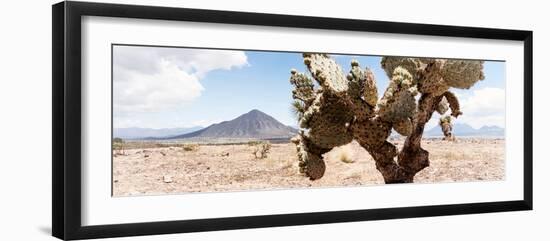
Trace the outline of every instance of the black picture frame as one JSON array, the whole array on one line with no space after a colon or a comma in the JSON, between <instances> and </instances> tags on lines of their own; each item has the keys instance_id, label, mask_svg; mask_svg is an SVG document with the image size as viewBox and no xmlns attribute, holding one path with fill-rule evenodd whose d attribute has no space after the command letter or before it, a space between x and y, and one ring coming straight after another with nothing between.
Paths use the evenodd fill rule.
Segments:
<instances>
[{"instance_id":1,"label":"black picture frame","mask_svg":"<svg viewBox=\"0 0 550 241\"><path fill-rule=\"evenodd\" d=\"M511 211L532 210L533 199L532 178L532 110L532 74L533 58L532 31L481 28L360 20L226 11L128 5L68 1L58 3L52 6L52 22L53 26L52 41L53 116L52 161L52 235L61 239L81 239L192 232L299 225L421 217ZM81 221L81 127L81 20L82 16L98 16L143 19L150 19L269 26L292 27L319 29L360 31L369 32L458 37L524 41L524 153L523 157L524 173L523 199L509 201L393 208L271 215L156 222L148 222L92 226L82 226Z\"/></svg>"}]
</instances>

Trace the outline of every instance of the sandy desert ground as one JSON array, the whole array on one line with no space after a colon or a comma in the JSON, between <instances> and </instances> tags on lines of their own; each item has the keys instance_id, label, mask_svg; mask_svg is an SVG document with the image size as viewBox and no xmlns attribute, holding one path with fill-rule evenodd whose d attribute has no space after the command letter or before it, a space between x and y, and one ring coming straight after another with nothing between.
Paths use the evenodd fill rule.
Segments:
<instances>
[{"instance_id":1,"label":"sandy desert ground","mask_svg":"<svg viewBox=\"0 0 550 241\"><path fill-rule=\"evenodd\" d=\"M252 153L253 147L246 144L218 145L200 145L197 150L185 150L180 146L170 146L151 148L129 147L121 154L113 154L113 196L150 195L196 192L206 192L317 187L325 187L384 184L382 177L376 169L372 157L354 141L343 147L336 148L324 156L327 166L326 173L321 180L311 181L298 172L297 159L295 153L295 147L292 143L274 144L266 159L255 159ZM430 152L431 165L416 175L415 183L484 181L504 179L504 140L486 139L459 139L455 142L442 141L438 139L423 140L423 147ZM348 153L352 162L341 162L341 155ZM394 140L399 149L402 145L402 140Z\"/></svg>"}]
</instances>

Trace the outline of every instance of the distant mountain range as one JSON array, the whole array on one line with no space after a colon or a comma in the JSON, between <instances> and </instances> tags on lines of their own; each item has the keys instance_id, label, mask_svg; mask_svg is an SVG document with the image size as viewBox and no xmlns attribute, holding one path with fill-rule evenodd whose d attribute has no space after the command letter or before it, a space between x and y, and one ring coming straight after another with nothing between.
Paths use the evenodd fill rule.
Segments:
<instances>
[{"instance_id":1,"label":"distant mountain range","mask_svg":"<svg viewBox=\"0 0 550 241\"><path fill-rule=\"evenodd\" d=\"M125 139L171 140L176 139L199 138L240 138L263 139L277 139L290 138L297 134L298 130L294 127L285 125L267 114L258 110L253 110L232 120L222 122L205 127L177 128L154 129L146 128L113 128L113 136ZM503 137L505 133L504 129L497 126L486 126L476 129L467 124L461 123L457 123L453 125L453 135L458 136L487 137ZM442 136L442 132L439 126L435 126L424 133L424 137L437 137ZM399 134L393 132L392 136Z\"/></svg>"},{"instance_id":2,"label":"distant mountain range","mask_svg":"<svg viewBox=\"0 0 550 241\"><path fill-rule=\"evenodd\" d=\"M174 139L201 138L239 138L262 139L277 139L290 138L294 136L298 133L297 129L283 124L274 118L258 110L253 110L232 120L222 122L205 127L177 128L156 129L144 128L113 128L113 136L125 139L169 140Z\"/></svg>"},{"instance_id":3,"label":"distant mountain range","mask_svg":"<svg viewBox=\"0 0 550 241\"><path fill-rule=\"evenodd\" d=\"M202 129L204 127L196 126L197 127L183 128L160 128L162 129L144 128L133 127L127 128L113 128L113 137L118 137L124 139L138 139L157 138L174 136L192 132Z\"/></svg>"},{"instance_id":4,"label":"distant mountain range","mask_svg":"<svg viewBox=\"0 0 550 241\"><path fill-rule=\"evenodd\" d=\"M455 136L490 137L504 137L505 133L505 129L497 126L483 126L478 129L476 129L467 124L461 123L454 123L452 132ZM424 133L424 136L443 136L440 126L436 126Z\"/></svg>"},{"instance_id":5,"label":"distant mountain range","mask_svg":"<svg viewBox=\"0 0 550 241\"><path fill-rule=\"evenodd\" d=\"M189 133L166 138L167 139L201 138L250 138L265 139L290 138L298 133L297 129L285 125L278 121L274 118L258 110L253 110L230 121L226 121L211 125L203 129Z\"/></svg>"}]
</instances>

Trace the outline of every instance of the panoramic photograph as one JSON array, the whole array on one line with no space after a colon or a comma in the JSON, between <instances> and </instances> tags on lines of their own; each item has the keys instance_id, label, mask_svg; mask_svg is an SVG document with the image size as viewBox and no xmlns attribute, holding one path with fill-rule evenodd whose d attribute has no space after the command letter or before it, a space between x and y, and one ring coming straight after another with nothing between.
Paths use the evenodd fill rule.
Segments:
<instances>
[{"instance_id":1,"label":"panoramic photograph","mask_svg":"<svg viewBox=\"0 0 550 241\"><path fill-rule=\"evenodd\" d=\"M505 179L505 112L506 62L493 60L450 59L432 57L392 56L213 49L180 47L112 45L112 195L116 197L213 192L274 190L298 188L326 188L413 183L436 183L498 181Z\"/></svg>"}]
</instances>

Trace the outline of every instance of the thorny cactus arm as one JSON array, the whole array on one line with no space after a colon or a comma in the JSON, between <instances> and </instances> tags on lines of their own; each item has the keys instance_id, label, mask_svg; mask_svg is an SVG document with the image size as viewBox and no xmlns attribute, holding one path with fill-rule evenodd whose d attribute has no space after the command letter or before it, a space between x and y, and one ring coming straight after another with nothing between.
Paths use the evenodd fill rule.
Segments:
<instances>
[{"instance_id":1,"label":"thorny cactus arm","mask_svg":"<svg viewBox=\"0 0 550 241\"><path fill-rule=\"evenodd\" d=\"M463 113L460 110L460 105L458 99L452 92L448 91L447 90L444 94L444 98L447 100L448 100L449 107L451 108L451 115L456 118Z\"/></svg>"},{"instance_id":2,"label":"thorny cactus arm","mask_svg":"<svg viewBox=\"0 0 550 241\"><path fill-rule=\"evenodd\" d=\"M337 95L341 96L345 94L348 88L348 82L344 77L343 72L340 66L332 59L328 55L324 54L320 54L304 53L303 55L305 64L311 74L321 87L323 92Z\"/></svg>"},{"instance_id":3,"label":"thorny cactus arm","mask_svg":"<svg viewBox=\"0 0 550 241\"><path fill-rule=\"evenodd\" d=\"M360 66L358 61L352 59L350 73L345 77L348 79L349 87L348 93L352 99L353 98L357 99L359 98L363 100L371 107L375 107L377 103L378 99L378 94L377 90L376 83L373 72L369 68L365 68L363 71Z\"/></svg>"},{"instance_id":4,"label":"thorny cactus arm","mask_svg":"<svg viewBox=\"0 0 550 241\"><path fill-rule=\"evenodd\" d=\"M390 83L378 105L378 116L384 121L393 124L393 128L400 134L407 137L412 131L412 119L414 116L417 108L416 104L415 95L418 93L416 89L413 85L413 77L409 72L409 71L401 67L396 67L391 78Z\"/></svg>"},{"instance_id":5,"label":"thorny cactus arm","mask_svg":"<svg viewBox=\"0 0 550 241\"><path fill-rule=\"evenodd\" d=\"M429 165L429 153L421 147L421 141L424 130L425 124L430 120L433 113L437 107L441 100L442 96L437 96L430 94L422 94L419 101L418 111L414 120L412 133L406 138L404 145L398 156L398 163L405 173L396 182L413 182L414 175Z\"/></svg>"},{"instance_id":6,"label":"thorny cactus arm","mask_svg":"<svg viewBox=\"0 0 550 241\"><path fill-rule=\"evenodd\" d=\"M346 77L348 81L348 95L350 99L351 103L351 109L355 115L356 120L363 120L370 118L374 116L374 108L377 103L377 92L376 85L373 74L371 70L367 68L364 70L361 69L358 62L354 59L351 64L351 68L350 72Z\"/></svg>"},{"instance_id":7,"label":"thorny cactus arm","mask_svg":"<svg viewBox=\"0 0 550 241\"><path fill-rule=\"evenodd\" d=\"M324 175L325 169L326 167L322 157L322 155L331 150L327 148L321 148L313 144L302 132L298 135L291 139L291 140L296 146L297 153L299 161L299 169L300 173L304 173L312 180L318 179Z\"/></svg>"},{"instance_id":8,"label":"thorny cactus arm","mask_svg":"<svg viewBox=\"0 0 550 241\"><path fill-rule=\"evenodd\" d=\"M309 77L302 73L298 73L295 69L291 69L291 75L290 82L295 88L292 92L292 96L294 99L292 106L295 113L298 117L300 121L299 126L305 126L310 118L303 118L306 111L312 104L315 99L315 92L313 82Z\"/></svg>"},{"instance_id":9,"label":"thorny cactus arm","mask_svg":"<svg viewBox=\"0 0 550 241\"><path fill-rule=\"evenodd\" d=\"M354 118L353 114L350 110L352 104L347 95L348 87L348 81L346 80L340 67L336 62L325 54L304 54L304 62L315 80L319 83L320 87L316 92L316 98L306 112L306 116L309 118L307 127L310 131L304 136L308 139L315 145L324 149L330 149L351 142L352 136L348 129L351 122Z\"/></svg>"},{"instance_id":10,"label":"thorny cactus arm","mask_svg":"<svg viewBox=\"0 0 550 241\"><path fill-rule=\"evenodd\" d=\"M292 140L297 147L300 170L313 180L320 178L324 175L325 167L322 155L335 147L343 145L352 141L352 135L349 130L349 124L355 119L351 109L351 100L347 98L348 84L339 65L338 66L334 60L323 54L304 54L304 62L314 79L318 82L320 86L317 90L313 90L313 85L307 84L308 88L302 88L300 83L307 82L308 77L295 71L291 71L291 83L295 85L295 89L293 92L293 98L297 101L302 101L302 112L296 108L299 119L300 128L307 130L307 132L302 132ZM302 96L307 96L307 98L302 98Z\"/></svg>"}]
</instances>

